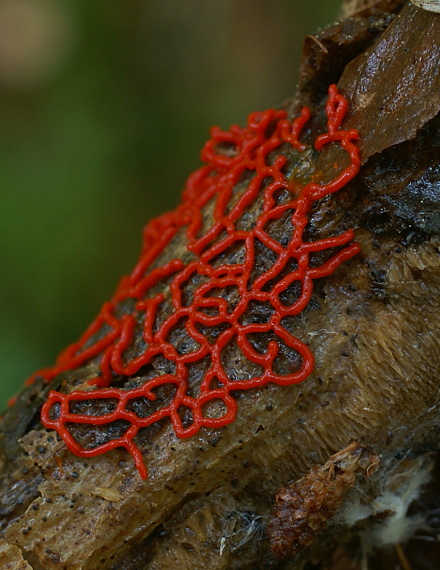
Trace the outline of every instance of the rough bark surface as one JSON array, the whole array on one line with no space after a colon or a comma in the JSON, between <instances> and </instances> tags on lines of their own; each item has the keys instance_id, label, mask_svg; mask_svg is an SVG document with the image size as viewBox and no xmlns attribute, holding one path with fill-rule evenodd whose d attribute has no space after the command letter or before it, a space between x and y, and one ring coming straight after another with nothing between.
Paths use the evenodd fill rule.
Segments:
<instances>
[{"instance_id":1,"label":"rough bark surface","mask_svg":"<svg viewBox=\"0 0 440 570\"><path fill-rule=\"evenodd\" d=\"M5 570L32 570L32 567L24 560L21 552L19 548L13 545L9 544L5 540L0 540L0 561L1 567Z\"/></svg>"},{"instance_id":2,"label":"rough bark surface","mask_svg":"<svg viewBox=\"0 0 440 570\"><path fill-rule=\"evenodd\" d=\"M386 551L398 504L406 508L418 497L439 447L439 385L440 357L438 329L440 314L440 88L439 80L440 17L402 2L384 1L364 4L349 17L306 41L298 97L285 105L292 117L303 104L311 107L314 118L303 135L309 144L323 128L327 86L335 81L350 100L351 112L344 126L360 129L363 164L360 174L343 190L320 201L310 218L306 237L316 240L353 228L362 252L328 277L317 281L312 301L301 315L285 324L291 333L307 342L316 357L315 370L304 383L289 387L269 386L239 394L239 414L234 423L220 430L205 428L188 440L178 439L167 421L140 434L137 442L149 464L149 479L141 481L130 457L120 449L88 460L71 455L55 433L43 429L38 414L50 388L67 392L98 373L99 358L80 369L62 373L48 387L40 380L22 391L15 405L6 412L1 422L0 501L2 556L10 556L15 568L42 570L146 570L171 569L342 568L340 560L358 561L362 547L384 546L386 565L376 560L374 568L391 568L396 553ZM335 516L304 552L280 561L271 551L265 529L277 490L302 477L355 440L381 457L377 474L352 486ZM291 175L328 177L347 162L344 151L332 149L319 155L312 151L300 155L286 151ZM120 426L71 430L84 445L117 436ZM257 374L238 349L231 348L226 357L230 377ZM156 262L156 266L176 257L188 258L185 234L181 231ZM151 374L166 374L166 363L158 358L144 374L119 380L124 387L141 385ZM291 225L287 215L270 230L279 240L290 235ZM239 223L249 228L259 214L262 200L257 199ZM256 267L264 268L273 263L268 250L258 250ZM206 363L194 363L190 381L195 387ZM287 351L279 361L280 371L289 369L295 356ZM394 542L416 531L411 519ZM185 330L176 331L175 344L185 342ZM141 351L142 339L136 338L129 351ZM230 251L229 264L240 254ZM264 318L264 306L253 317ZM164 303L164 317L173 307ZM165 402L170 394L162 393L158 399ZM165 299L171 294L164 283ZM206 219L213 215L208 204Z\"/></svg>"}]
</instances>

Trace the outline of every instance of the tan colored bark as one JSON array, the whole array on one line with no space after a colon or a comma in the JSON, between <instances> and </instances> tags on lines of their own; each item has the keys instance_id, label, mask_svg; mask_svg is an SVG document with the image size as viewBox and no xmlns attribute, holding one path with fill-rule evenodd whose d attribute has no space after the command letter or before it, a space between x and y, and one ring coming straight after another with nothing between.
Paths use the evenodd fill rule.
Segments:
<instances>
[{"instance_id":1,"label":"tan colored bark","mask_svg":"<svg viewBox=\"0 0 440 570\"><path fill-rule=\"evenodd\" d=\"M376 476L352 486L341 517L335 516L302 556L286 559L282 569L300 570L307 559L329 564L337 545L355 536L385 544L389 524L397 514L396 503L407 505L418 496L438 447L440 355L438 333L440 318L440 133L438 79L439 19L407 4L399 14L388 12L391 2L374 3L374 10L356 2L355 17L318 34L306 46L298 97L286 106L292 116L299 103L308 103L317 119L310 125L309 142L322 130L327 85L335 80L354 102L347 125L360 130L364 165L357 179L345 190L322 202L312 214L308 230L310 239L326 238L352 226L363 253L317 284L313 302L301 316L288 324L293 334L306 340L316 357L315 372L302 384L285 388L272 385L240 395L237 421L222 430L205 429L185 441L177 438L168 422L142 435L139 444L149 465L149 478L142 482L128 455L120 449L89 460L72 456L55 435L38 425L38 413L49 389L39 382L24 392L2 421L2 483L0 495L2 535L13 546L3 547L20 562L20 550L35 570L146 570L200 568L235 570L276 564L264 530L277 489L303 477L354 440L368 447L381 459ZM326 175L346 159L344 151L331 150L319 156L308 150L302 158L285 149L292 171ZM98 361L54 379L53 389L65 389L98 374ZM232 346L227 359L231 375L256 373L237 348ZM157 262L187 255L185 232L180 233ZM426 70L422 90L418 76L409 74L404 40L410 42L420 68ZM262 205L258 197L242 221L244 229L255 222ZM280 239L292 230L284 218L271 229ZM429 31L429 43L416 34L421 21ZM270 261L263 250L256 260L262 265ZM208 224L213 206L208 205L205 217ZM379 505L375 510L361 509L365 504ZM363 516L350 514L353 504ZM142 382L146 378L141 375L128 381ZM379 58L385 67L371 66ZM194 368L194 385L201 369ZM165 298L170 299L169 288L163 287ZM240 254L231 250L231 262ZM243 192L245 181L235 190ZM281 366L290 366L287 356Z\"/></svg>"},{"instance_id":2,"label":"tan colored bark","mask_svg":"<svg viewBox=\"0 0 440 570\"><path fill-rule=\"evenodd\" d=\"M32 570L32 567L23 559L22 554L19 548L13 545L9 544L5 540L0 540L0 567L4 570Z\"/></svg>"}]
</instances>

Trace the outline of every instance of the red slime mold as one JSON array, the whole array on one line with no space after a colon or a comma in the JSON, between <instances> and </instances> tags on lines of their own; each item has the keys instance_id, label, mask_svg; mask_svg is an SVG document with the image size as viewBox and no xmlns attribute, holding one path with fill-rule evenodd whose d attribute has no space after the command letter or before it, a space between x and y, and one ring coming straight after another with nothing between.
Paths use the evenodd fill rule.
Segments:
<instances>
[{"instance_id":1,"label":"red slime mold","mask_svg":"<svg viewBox=\"0 0 440 570\"><path fill-rule=\"evenodd\" d=\"M360 167L357 131L340 129L348 107L346 100L332 84L326 108L327 132L317 137L314 148L319 151L327 144L337 142L349 155L350 165L327 184L309 183L301 188L283 172L288 158L273 151L290 144L297 151L306 150L298 136L311 115L306 107L293 122L287 120L285 110L271 110L250 114L246 128L234 126L226 132L215 127L202 151L203 166L189 177L180 206L150 222L145 229L141 259L130 276L123 278L112 300L104 304L98 316L80 339L61 353L55 366L35 373L48 382L61 372L75 369L100 356L100 375L88 381L91 390L76 390L67 394L51 390L42 408L41 419L44 426L57 431L71 452L80 457L95 456L121 446L132 455L141 477L146 479L147 471L140 450L134 440L138 431L168 417L178 438L194 436L202 428L220 428L232 422L237 415L237 404L232 392L261 387L270 382L283 386L303 382L313 370L314 358L308 346L288 332L283 325L283 318L298 315L307 305L312 295L314 279L331 275L343 262L359 252L359 246L351 241L354 235L351 229L337 236L310 242L302 241L310 210L316 201L342 188L356 175ZM104 426L118 420L129 422L123 435L89 449L84 448L69 431L69 425L78 424ZM262 373L249 379L230 379L225 372L223 350L233 342ZM264 353L257 350L248 336L268 333L297 353L300 363L291 374L278 375L273 364L281 348L278 340L270 340ZM173 372L152 377L132 390L112 386L116 379L132 377L159 355L172 364ZM142 418L133 409L133 401L140 398L152 402L158 398L154 390L162 386L175 387L172 401ZM186 233L188 261L173 259L158 267L154 262L180 230ZM280 218L291 210L292 236L284 246L267 232L269 223ZM196 396L189 394L189 365L207 357L210 361ZM108 399L116 403L113 410L102 415L73 412L72 407L83 402ZM256 241L272 251L277 258L270 268L254 275ZM262 323L244 323L242 318L252 303L265 303L271 306L271 315ZM263 194L262 211L251 230L238 229L240 219L252 203ZM182 352L172 341L172 332L179 323L183 325L192 349ZM310 254L336 247L340 249L317 268L309 264ZM241 262L230 264L217 261L234 246L243 248L244 256ZM300 292L293 304L285 305L279 296L295 282L300 286ZM129 358L127 353L140 326L144 348L141 353ZM238 300L233 308L217 293L231 287L238 291ZM185 282L200 277L189 303L183 292ZM209 403L221 400L223 409L219 418L209 416ZM277 203L276 192L290 190L295 197L286 203ZM214 339L206 336L200 329L223 326ZM131 314L117 308L128 298L135 305ZM212 207L212 223L205 229L204 207ZM166 301L173 309L161 320L157 313ZM237 185L245 178L249 179L247 189L237 193ZM193 417L189 425L181 417L185 411ZM162 292L155 293L151 290L165 281ZM286 274L286 267L293 262L296 269Z\"/></svg>"}]
</instances>

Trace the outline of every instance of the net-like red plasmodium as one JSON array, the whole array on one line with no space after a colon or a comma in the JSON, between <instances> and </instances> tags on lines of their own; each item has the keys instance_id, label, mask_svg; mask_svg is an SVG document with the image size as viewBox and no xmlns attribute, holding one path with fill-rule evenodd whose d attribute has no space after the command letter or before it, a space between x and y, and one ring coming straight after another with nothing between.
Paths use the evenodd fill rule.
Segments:
<instances>
[{"instance_id":1,"label":"net-like red plasmodium","mask_svg":"<svg viewBox=\"0 0 440 570\"><path fill-rule=\"evenodd\" d=\"M285 175L287 158L276 151L289 145L300 152L307 147L298 140L310 114L306 107L292 123L287 119L285 110L271 110L250 114L246 128L234 126L227 132L214 128L202 152L203 166L188 178L181 205L149 223L144 230L144 242L140 260L130 276L123 278L112 300L104 304L98 316L81 338L60 355L55 366L38 372L48 382L63 371L76 369L94 359L99 359L100 374L88 381L89 388L63 393L51 390L42 408L41 419L44 426L57 431L72 453L82 457L95 456L121 446L132 455L141 477L146 478L148 473L135 438L140 430L168 417L178 438L194 436L202 428L220 428L234 421L237 411L236 392L264 386L269 382L283 386L303 382L313 370L314 358L308 346L285 329L282 319L299 314L310 301L314 280L332 274L341 264L359 251L351 229L337 236L313 241L302 241L309 214L315 202L345 186L359 171L358 131L340 129L348 107L346 100L332 84L326 106L327 131L315 140L317 152L330 143L338 143L348 154L351 164L327 184L311 182L302 186ZM126 428L122 435L89 449L82 446L68 429L73 425L105 426L122 419ZM261 374L245 379L231 379L227 373L223 353L232 342ZM170 363L172 372L151 376L135 388L115 387L115 379L132 378L159 356ZM159 266L157 260L177 233L186 233L186 260L176 257ZM140 400L155 402L158 388L172 388L173 398L146 415L137 413L133 402ZM291 373L281 375L274 364L282 344L295 352L299 363ZM267 227L284 216L291 211L292 235L282 244L271 235ZM275 260L269 268L255 272L255 250L257 241L273 252ZM270 315L262 322L251 322L242 318L253 302L271 306ZM189 366L204 359L207 363L196 394L189 389ZM256 199L262 199L261 212L250 229L242 229L239 220ZM96 400L114 402L110 411L86 413L78 405ZM218 262L234 246L240 247L244 254L237 263ZM190 342L185 350L173 340L173 331L179 323ZM272 335L265 351L257 350L250 337L267 333ZM337 250L319 266L310 263L310 255L333 248ZM282 302L283 292L294 283L298 285L299 293L292 304ZM230 288L239 293L232 307L220 292ZM143 348L132 356L131 346L140 333ZM275 198L282 189L290 192L291 199L281 203ZM182 293L189 280L196 284L190 298ZM165 318L159 318L161 306L166 302L172 305ZM130 300L132 311L117 311L121 303ZM244 179L248 180L246 189L237 194L236 188ZM205 334L216 326L216 335ZM211 412L213 402L217 402L216 413ZM207 207L211 213L207 224Z\"/></svg>"}]
</instances>

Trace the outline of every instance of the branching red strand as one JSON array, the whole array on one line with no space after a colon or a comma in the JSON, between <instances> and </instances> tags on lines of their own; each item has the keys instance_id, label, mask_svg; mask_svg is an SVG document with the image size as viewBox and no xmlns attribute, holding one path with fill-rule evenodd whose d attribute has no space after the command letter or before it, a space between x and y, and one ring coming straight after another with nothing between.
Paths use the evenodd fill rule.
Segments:
<instances>
[{"instance_id":1,"label":"branching red strand","mask_svg":"<svg viewBox=\"0 0 440 570\"><path fill-rule=\"evenodd\" d=\"M288 159L273 152L287 143L299 151L306 149L298 138L310 114L306 107L292 123L287 120L285 111L273 110L250 114L246 128L234 126L227 133L215 127L202 152L202 159L206 164L190 176L183 194L182 204L176 209L150 222L144 230L144 243L140 260L131 275L122 280L112 300L104 304L98 316L80 339L60 355L55 366L38 372L48 382L62 371L74 369L101 355L99 376L89 381L91 390L77 390L67 394L51 391L40 413L43 426L57 431L71 451L81 457L95 456L123 446L133 457L141 477L146 478L147 472L141 453L133 439L140 430L168 416L178 438L194 436L202 427L220 428L232 422L237 415L237 403L232 394L236 391L260 387L270 382L283 386L299 383L309 376L314 366L313 356L307 345L290 334L283 326L283 318L300 314L311 298L314 279L327 276L359 251L351 230L337 236L310 242L303 241L303 234L311 208L316 201L340 189L356 175L360 167L357 130L341 130L341 124L347 111L347 100L331 85L327 105L327 132L316 139L315 147L319 152L324 145L337 141L349 155L351 164L327 184L310 183L298 190L298 182L290 182L282 171ZM72 424L105 425L118 420L127 420L128 427L122 436L91 449L82 447L67 428ZM299 354L301 365L289 375L278 375L274 369L274 362L280 350L278 342L271 339L265 354L258 352L250 341L249 335L269 332ZM225 371L222 353L230 342L237 344L244 356L264 371L258 376L244 380L230 380ZM134 376L158 354L174 364L175 372L151 378L135 389L112 388L112 378ZM155 388L166 385L175 386L173 401L145 417L139 417L128 404L138 398L156 400ZM181 228L186 228L187 247L194 261L174 259L160 267L149 268ZM268 223L281 218L288 211L292 211L293 235L285 247L268 234ZM72 405L80 401L112 399L118 403L114 410L103 415L72 413ZM209 367L204 376L197 396L189 396L188 364L209 357ZM276 255L276 262L251 281L255 260L255 244L257 239ZM252 302L270 303L272 313L265 323L245 324L240 320ZM237 230L237 221L260 194L264 194L263 210L252 229ZM160 323L156 322L159 308L166 298L166 292L148 296L149 292L164 279L168 279L173 312ZM182 322L195 348L182 354L170 340L172 329ZM143 325L144 351L130 360L125 356L140 318ZM235 245L244 247L244 261L233 264L219 264L214 260ZM339 246L339 251L318 267L310 266L310 254ZM293 304L285 305L279 296L294 282L300 283L300 294ZM188 304L183 298L183 285L196 275L203 277L202 284L196 287ZM232 310L218 292L228 287L237 288L239 299ZM115 308L126 299L135 299L135 312L117 317ZM199 328L226 325L215 339L208 339ZM276 192L289 189L297 196L285 204L277 203ZM204 228L204 207L214 202L213 221L208 229ZM223 402L223 412L220 417L209 416L209 406L214 400ZM234 190L245 175L250 179L247 189L236 198ZM182 421L182 413L191 411L192 419L190 425ZM293 260L296 270L281 273Z\"/></svg>"}]
</instances>

